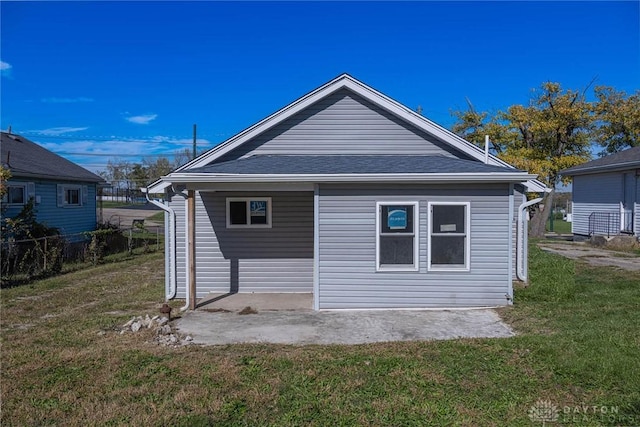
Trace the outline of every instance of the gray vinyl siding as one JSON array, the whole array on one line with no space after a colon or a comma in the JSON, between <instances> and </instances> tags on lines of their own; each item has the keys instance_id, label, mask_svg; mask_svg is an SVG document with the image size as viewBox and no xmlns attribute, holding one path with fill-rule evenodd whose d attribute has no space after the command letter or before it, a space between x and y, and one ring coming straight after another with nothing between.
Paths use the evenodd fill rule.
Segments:
<instances>
[{"instance_id":1,"label":"gray vinyl siding","mask_svg":"<svg viewBox=\"0 0 640 427\"><path fill-rule=\"evenodd\" d=\"M342 89L316 103L216 160L221 162L244 157L255 154L286 155L329 155L340 154L371 155L400 154L442 155L467 159L469 158L433 136L406 123L395 116L348 90Z\"/></svg>"},{"instance_id":2,"label":"gray vinyl siding","mask_svg":"<svg viewBox=\"0 0 640 427\"><path fill-rule=\"evenodd\" d=\"M640 238L640 176L636 175L636 200L634 206L634 234Z\"/></svg>"},{"instance_id":3,"label":"gray vinyl siding","mask_svg":"<svg viewBox=\"0 0 640 427\"><path fill-rule=\"evenodd\" d=\"M511 223L509 216L509 189L506 185L469 185L464 188L449 186L356 187L352 186L321 185L319 191L319 303L321 309L362 308L461 307L506 305L509 286L509 239ZM387 201L419 201L419 272L376 272L376 203ZM471 227L469 231L471 242L470 272L445 272L427 271L428 205L429 201L470 202Z\"/></svg>"},{"instance_id":4,"label":"gray vinyl siding","mask_svg":"<svg viewBox=\"0 0 640 427\"><path fill-rule=\"evenodd\" d=\"M95 230L97 221L96 208L96 183L40 180L36 179L21 179L17 176L8 183L24 184L33 183L35 188L35 196L39 198L40 202L35 204L36 220L50 227L58 228L61 234L70 235L69 240L76 240L86 238L78 233ZM87 190L87 196L81 206L58 207L57 202L57 184L62 184L86 186ZM11 218L19 214L24 206L10 205L2 215Z\"/></svg>"},{"instance_id":5,"label":"gray vinyl siding","mask_svg":"<svg viewBox=\"0 0 640 427\"><path fill-rule=\"evenodd\" d=\"M620 213L620 203L622 199L623 183L623 174L616 172L612 173L606 173L586 175L578 175L573 178L572 198L573 200L573 211L572 233L585 236L589 234L589 217L592 212L608 212L619 217Z\"/></svg>"},{"instance_id":6,"label":"gray vinyl siding","mask_svg":"<svg viewBox=\"0 0 640 427\"><path fill-rule=\"evenodd\" d=\"M313 292L313 192L281 192L259 193L235 192L196 192L196 286L198 298L204 297L207 293L248 292ZM226 224L226 197L272 197L272 228L239 228L227 229ZM184 200L176 196L177 202L174 206L178 215L177 236L178 298L185 298Z\"/></svg>"}]
</instances>

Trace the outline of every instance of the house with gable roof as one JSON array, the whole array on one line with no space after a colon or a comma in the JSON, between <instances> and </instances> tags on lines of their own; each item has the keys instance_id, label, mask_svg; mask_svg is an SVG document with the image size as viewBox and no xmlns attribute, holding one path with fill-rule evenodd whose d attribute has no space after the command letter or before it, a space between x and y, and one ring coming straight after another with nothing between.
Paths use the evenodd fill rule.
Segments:
<instances>
[{"instance_id":1,"label":"house with gable roof","mask_svg":"<svg viewBox=\"0 0 640 427\"><path fill-rule=\"evenodd\" d=\"M526 261L526 234L518 219L526 204L526 191L541 192L548 190L535 176L517 169L349 75L344 73L210 150L147 187L148 194L164 194L166 217L166 298L186 298L191 308L206 295L251 292L312 294L312 309L350 309L502 306L513 301L512 281L527 274L515 267Z\"/></svg>"},{"instance_id":2,"label":"house with gable roof","mask_svg":"<svg viewBox=\"0 0 640 427\"><path fill-rule=\"evenodd\" d=\"M583 238L595 235L604 235L608 236L621 234L632 235L640 238L640 147L634 147L590 161L561 171L562 175L572 177L572 232L577 239Z\"/></svg>"},{"instance_id":3,"label":"house with gable roof","mask_svg":"<svg viewBox=\"0 0 640 427\"><path fill-rule=\"evenodd\" d=\"M95 230L97 222L96 197L98 186L105 183L101 177L70 161L48 150L36 143L20 135L6 132L1 132L1 155L2 165L10 171L11 177L6 183L7 191L2 200L4 218L12 218L19 214L30 199L33 199L37 221L50 227L57 228L61 234L70 235Z\"/></svg>"}]
</instances>

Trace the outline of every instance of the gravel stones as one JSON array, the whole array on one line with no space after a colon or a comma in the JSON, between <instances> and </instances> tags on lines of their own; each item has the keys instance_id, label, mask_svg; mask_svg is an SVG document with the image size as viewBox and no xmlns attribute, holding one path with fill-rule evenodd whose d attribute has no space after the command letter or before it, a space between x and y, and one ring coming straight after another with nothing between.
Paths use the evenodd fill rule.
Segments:
<instances>
[{"instance_id":1,"label":"gravel stones","mask_svg":"<svg viewBox=\"0 0 640 427\"><path fill-rule=\"evenodd\" d=\"M174 330L167 317L161 316L153 316L145 315L144 317L140 316L134 316L121 327L120 334L133 333L138 333L142 331L151 329L155 331L153 340L159 345L171 346L175 347L192 344L192 336L181 336Z\"/></svg>"}]
</instances>

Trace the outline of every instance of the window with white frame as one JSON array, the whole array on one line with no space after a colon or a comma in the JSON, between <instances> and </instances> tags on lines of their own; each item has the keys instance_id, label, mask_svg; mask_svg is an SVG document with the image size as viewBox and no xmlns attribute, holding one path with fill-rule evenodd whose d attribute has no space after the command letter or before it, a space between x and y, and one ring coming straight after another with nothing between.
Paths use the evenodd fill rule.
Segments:
<instances>
[{"instance_id":1,"label":"window with white frame","mask_svg":"<svg viewBox=\"0 0 640 427\"><path fill-rule=\"evenodd\" d=\"M24 205L27 201L27 191L26 184L8 184L6 187L6 192L2 199L3 203L14 205Z\"/></svg>"},{"instance_id":2,"label":"window with white frame","mask_svg":"<svg viewBox=\"0 0 640 427\"><path fill-rule=\"evenodd\" d=\"M226 198L226 218L227 228L245 228L249 227L258 228L271 228L271 198Z\"/></svg>"},{"instance_id":3,"label":"window with white frame","mask_svg":"<svg viewBox=\"0 0 640 427\"><path fill-rule=\"evenodd\" d=\"M417 202L377 202L377 233L376 244L377 271L416 271L418 267L418 249Z\"/></svg>"},{"instance_id":4,"label":"window with white frame","mask_svg":"<svg viewBox=\"0 0 640 427\"><path fill-rule=\"evenodd\" d=\"M60 207L76 207L83 206L84 203L86 203L87 193L87 186L64 184L58 184L57 187L57 197L58 201L57 205Z\"/></svg>"},{"instance_id":5,"label":"window with white frame","mask_svg":"<svg viewBox=\"0 0 640 427\"><path fill-rule=\"evenodd\" d=\"M469 236L470 220L469 216L470 202L429 202L428 270L468 271L470 263L470 240Z\"/></svg>"}]
</instances>

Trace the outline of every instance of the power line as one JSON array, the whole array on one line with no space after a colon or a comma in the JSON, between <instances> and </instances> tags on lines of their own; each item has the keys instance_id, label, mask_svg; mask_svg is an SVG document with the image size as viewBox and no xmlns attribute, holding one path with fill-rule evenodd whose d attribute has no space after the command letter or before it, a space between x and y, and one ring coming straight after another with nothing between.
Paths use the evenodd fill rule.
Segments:
<instances>
[{"instance_id":1,"label":"power line","mask_svg":"<svg viewBox=\"0 0 640 427\"><path fill-rule=\"evenodd\" d=\"M52 151L56 154L61 155L79 156L100 157L174 157L177 155L182 155L182 152L167 154L131 154L109 153L91 153L55 151Z\"/></svg>"},{"instance_id":2,"label":"power line","mask_svg":"<svg viewBox=\"0 0 640 427\"><path fill-rule=\"evenodd\" d=\"M27 137L43 139L50 139L74 141L95 141L117 143L121 143L142 142L146 144L173 144L188 145L192 144L192 139L188 137L167 137L171 139L161 141L150 139L143 137L98 136L76 136L45 135L35 132L22 132L19 134ZM217 134L213 137L225 137L229 134ZM204 135L204 139L201 135L200 140L206 140L207 135Z\"/></svg>"}]
</instances>

